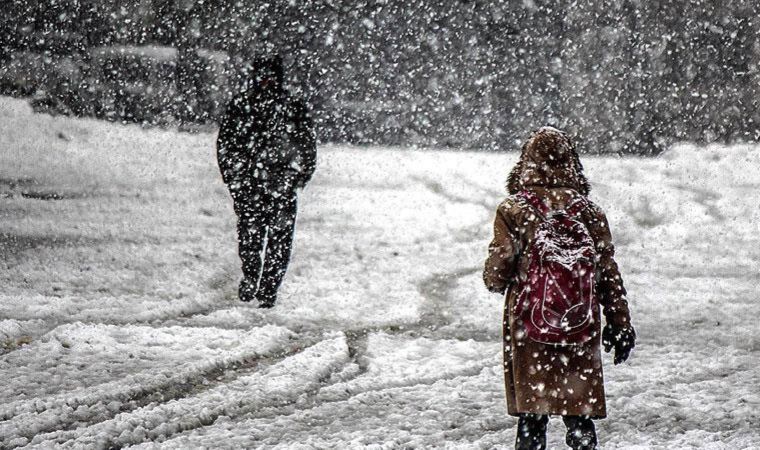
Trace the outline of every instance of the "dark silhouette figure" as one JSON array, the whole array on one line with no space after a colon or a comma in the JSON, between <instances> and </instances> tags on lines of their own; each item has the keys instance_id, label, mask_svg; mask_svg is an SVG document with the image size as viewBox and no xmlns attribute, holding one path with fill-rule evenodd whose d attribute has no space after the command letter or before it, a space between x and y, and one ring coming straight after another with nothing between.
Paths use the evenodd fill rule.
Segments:
<instances>
[{"instance_id":1,"label":"dark silhouette figure","mask_svg":"<svg viewBox=\"0 0 760 450\"><path fill-rule=\"evenodd\" d=\"M239 289L240 300L247 302L256 299L261 307L272 307L289 262L296 215L297 189L304 187L314 172L316 161L316 147L312 121L303 102L293 98L283 86L283 68L281 59L277 56L255 59L252 73L245 90L232 99L221 122L217 143L217 157L223 179L231 194L238 219L239 254L242 262L243 277Z\"/></svg>"}]
</instances>

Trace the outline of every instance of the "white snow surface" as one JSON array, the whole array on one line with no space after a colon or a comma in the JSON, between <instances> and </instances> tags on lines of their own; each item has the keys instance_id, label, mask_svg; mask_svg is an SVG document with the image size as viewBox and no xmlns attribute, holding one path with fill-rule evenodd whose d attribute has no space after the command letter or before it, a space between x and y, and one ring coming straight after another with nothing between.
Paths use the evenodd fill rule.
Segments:
<instances>
[{"instance_id":1,"label":"white snow surface","mask_svg":"<svg viewBox=\"0 0 760 450\"><path fill-rule=\"evenodd\" d=\"M504 180L518 154L322 146L316 176L301 196L293 260L275 309L264 310L236 301L238 268L233 207L215 165L214 135L181 133L79 119L34 115L22 101L0 98L0 380L0 448L374 448L512 448L517 420L506 415L500 362L501 297L487 293L480 278L494 211L504 194ZM682 143L657 158L583 157L595 201L607 211L640 342L628 363L615 367L605 354L609 418L596 422L603 449L760 449L759 223L760 147L749 145L699 147ZM556 417L550 423L549 448L565 449L563 423Z\"/></svg>"}]
</instances>

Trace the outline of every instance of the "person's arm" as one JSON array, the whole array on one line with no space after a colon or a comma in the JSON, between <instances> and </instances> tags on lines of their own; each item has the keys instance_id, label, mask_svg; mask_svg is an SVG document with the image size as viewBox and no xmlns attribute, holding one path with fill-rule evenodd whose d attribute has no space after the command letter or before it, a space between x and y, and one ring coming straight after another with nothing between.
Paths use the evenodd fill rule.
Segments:
<instances>
[{"instance_id":1,"label":"person's arm","mask_svg":"<svg viewBox=\"0 0 760 450\"><path fill-rule=\"evenodd\" d=\"M605 215L600 209L595 208L596 247L598 258L599 277L597 285L598 298L607 322L618 328L622 328L630 325L630 314L624 285L615 257L615 249L612 241L610 229Z\"/></svg>"},{"instance_id":2,"label":"person's arm","mask_svg":"<svg viewBox=\"0 0 760 450\"><path fill-rule=\"evenodd\" d=\"M602 342L607 352L615 348L614 363L618 364L626 361L635 345L636 333L632 325L625 287L617 264L615 260L615 251L608 222L605 215L598 207L594 207L594 216L593 221L598 263L599 278L597 284L597 295L607 324L604 328L602 335Z\"/></svg>"},{"instance_id":3,"label":"person's arm","mask_svg":"<svg viewBox=\"0 0 760 450\"><path fill-rule=\"evenodd\" d=\"M301 157L301 169L298 181L298 186L303 187L309 182L316 168L316 140L314 130L313 121L309 112L306 106L303 102L299 101L294 104L295 110L295 137Z\"/></svg>"},{"instance_id":4,"label":"person's arm","mask_svg":"<svg viewBox=\"0 0 760 450\"><path fill-rule=\"evenodd\" d=\"M488 248L488 256L485 262L483 273L483 279L486 286L489 291L503 294L506 290L515 273L518 250L518 239L508 215L508 208L509 202L504 202L497 210L494 222L494 236Z\"/></svg>"},{"instance_id":5,"label":"person's arm","mask_svg":"<svg viewBox=\"0 0 760 450\"><path fill-rule=\"evenodd\" d=\"M236 200L249 181L250 163L247 148L250 138L252 123L249 111L245 111L244 104L240 97L236 97L229 103L221 121L217 141L217 158L221 174L224 182L228 187L232 195Z\"/></svg>"}]
</instances>

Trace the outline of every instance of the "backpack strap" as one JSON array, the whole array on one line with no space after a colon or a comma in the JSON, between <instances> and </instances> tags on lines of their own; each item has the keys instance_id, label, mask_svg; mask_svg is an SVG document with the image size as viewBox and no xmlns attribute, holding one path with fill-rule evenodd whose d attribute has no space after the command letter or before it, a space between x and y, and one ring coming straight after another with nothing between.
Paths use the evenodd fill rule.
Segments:
<instances>
[{"instance_id":1,"label":"backpack strap","mask_svg":"<svg viewBox=\"0 0 760 450\"><path fill-rule=\"evenodd\" d=\"M524 201L534 209L538 212L541 217L545 218L550 211L548 207L537 195L530 191L526 190L521 190L523 191L518 192L517 196Z\"/></svg>"},{"instance_id":2,"label":"backpack strap","mask_svg":"<svg viewBox=\"0 0 760 450\"><path fill-rule=\"evenodd\" d=\"M569 203L565 209L566 214L571 217L579 215L588 206L588 202L586 198L582 196L578 196Z\"/></svg>"}]
</instances>

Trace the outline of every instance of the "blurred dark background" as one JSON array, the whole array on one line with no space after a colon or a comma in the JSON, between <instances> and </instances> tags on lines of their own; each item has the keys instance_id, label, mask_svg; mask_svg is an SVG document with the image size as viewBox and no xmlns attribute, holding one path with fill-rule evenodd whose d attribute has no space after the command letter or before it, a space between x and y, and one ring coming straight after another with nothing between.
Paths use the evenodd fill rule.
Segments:
<instances>
[{"instance_id":1,"label":"blurred dark background","mask_svg":"<svg viewBox=\"0 0 760 450\"><path fill-rule=\"evenodd\" d=\"M221 0L5 0L0 18L0 94L29 97L37 111L191 128L214 123L245 78L246 65L256 54L278 52L285 58L290 88L307 99L313 109L321 142L500 149L514 149L530 130L547 123L566 128L578 136L582 152L655 154L672 141L716 142L757 141L760 137L760 73L760 38L757 0L593 1L504 0L372 1L314 0L297 1Z\"/></svg>"}]
</instances>

